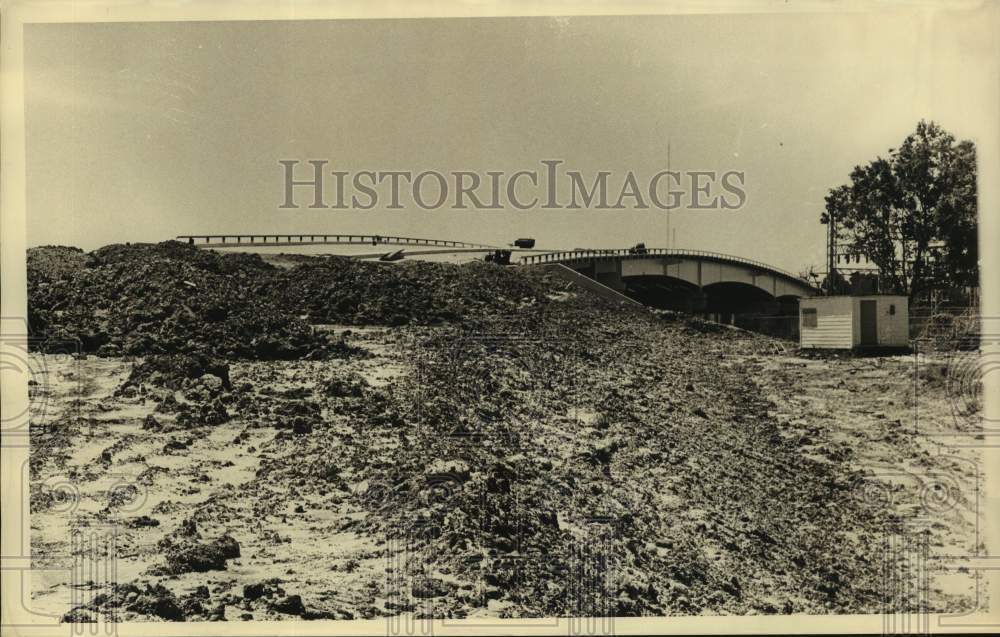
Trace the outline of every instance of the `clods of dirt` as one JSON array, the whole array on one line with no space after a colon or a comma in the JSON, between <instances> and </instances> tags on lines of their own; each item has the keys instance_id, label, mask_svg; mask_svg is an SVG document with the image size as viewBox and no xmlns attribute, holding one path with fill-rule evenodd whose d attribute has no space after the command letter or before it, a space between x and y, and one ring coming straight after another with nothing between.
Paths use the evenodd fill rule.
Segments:
<instances>
[{"instance_id":1,"label":"clods of dirt","mask_svg":"<svg viewBox=\"0 0 1000 637\"><path fill-rule=\"evenodd\" d=\"M240 557L240 547L238 542L229 535L225 535L210 542L202 542L189 539L183 539L175 542L167 541L163 543L166 562L166 572L174 575L192 572L203 572L213 570L225 570L227 560Z\"/></svg>"}]
</instances>

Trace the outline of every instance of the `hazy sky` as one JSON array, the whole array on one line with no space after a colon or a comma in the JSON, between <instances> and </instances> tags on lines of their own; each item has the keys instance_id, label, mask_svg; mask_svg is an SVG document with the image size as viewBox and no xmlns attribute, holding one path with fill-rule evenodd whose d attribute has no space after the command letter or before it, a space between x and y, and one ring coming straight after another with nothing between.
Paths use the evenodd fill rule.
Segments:
<instances>
[{"instance_id":1,"label":"hazy sky","mask_svg":"<svg viewBox=\"0 0 1000 637\"><path fill-rule=\"evenodd\" d=\"M850 168L898 145L922 117L935 120L960 138L978 138L996 85L993 34L976 15L911 10L865 14L378 20L267 22L47 24L25 26L28 207L28 245L65 244L91 249L111 242L164 240L179 234L368 232L496 243L533 235L545 247L667 245L663 211L392 211L280 210L284 187L278 159L326 159L342 170L537 170L541 159L562 158L572 170L654 173L665 168L668 139L673 170L745 170L748 203L741 211L671 213L677 246L742 255L794 271L823 262L824 227L817 223L827 189L846 181Z\"/></svg>"}]
</instances>

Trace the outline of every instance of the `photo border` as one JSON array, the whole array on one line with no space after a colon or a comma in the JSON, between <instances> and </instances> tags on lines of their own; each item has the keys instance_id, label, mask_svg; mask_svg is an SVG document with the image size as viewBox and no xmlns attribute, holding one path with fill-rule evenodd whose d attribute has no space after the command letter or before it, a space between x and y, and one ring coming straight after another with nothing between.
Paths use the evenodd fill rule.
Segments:
<instances>
[{"instance_id":1,"label":"photo border","mask_svg":"<svg viewBox=\"0 0 1000 637\"><path fill-rule=\"evenodd\" d=\"M26 317L25 218L25 146L23 86L23 25L41 22L90 22L356 19L585 15L690 14L895 11L914 8L891 3L844 2L836 5L817 1L786 3L762 1L705 3L694 0L664 4L639 0L632 2L475 2L446 4L428 1L371 3L352 0L333 5L310 2L295 4L222 2L200 5L110 4L71 2L22 3L6 7L0 15L2 30L2 106L0 176L2 303L2 317ZM0 448L5 511L2 528L3 630L9 634L53 634L52 625L35 623L13 600L21 599L24 572L31 568L27 492L21 479L28 452L23 445L5 444ZM673 633L711 634L884 632L884 616L800 616L616 618L614 629L616 634ZM1000 317L1000 251L986 239L1000 235L1000 122L983 124L991 133L978 140L982 316ZM119 635L267 635L386 634L386 620L239 623L122 623L115 626ZM930 632L970 632L999 624L996 599L991 614L972 617L929 615ZM1 388L4 413L19 413L27 408L29 371L7 376ZM1000 375L993 374L986 379L984 417L993 422L1000 421ZM985 24L1000 24L1000 4L972 1L947 4L950 9L980 12ZM980 574L1000 570L996 557L956 559ZM473 634L512 632L520 634L566 634L567 626L477 631ZM449 619L449 626L435 621L434 634L468 634L475 629ZM27 345L28 334L5 331L0 350ZM999 529L987 528L984 540L992 555L1000 555ZM984 470L995 477L999 449L984 448ZM1000 113L999 80L993 88L993 113ZM1000 318L983 327L984 333L1000 334ZM996 495L986 494L986 509L1000 509ZM77 634L75 625L63 625L54 634ZM991 75L996 79L1000 49L998 44ZM944 3L917 2L916 6L940 6ZM983 353L997 356L997 346Z\"/></svg>"}]
</instances>

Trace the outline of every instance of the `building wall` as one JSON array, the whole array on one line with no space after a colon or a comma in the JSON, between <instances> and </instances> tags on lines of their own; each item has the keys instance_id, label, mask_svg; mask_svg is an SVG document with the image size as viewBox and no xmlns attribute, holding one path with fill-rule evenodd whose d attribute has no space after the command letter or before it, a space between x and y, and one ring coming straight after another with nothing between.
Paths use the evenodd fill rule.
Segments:
<instances>
[{"instance_id":1,"label":"building wall","mask_svg":"<svg viewBox=\"0 0 1000 637\"><path fill-rule=\"evenodd\" d=\"M816 297L800 300L800 347L808 348L850 349L861 345L861 300L876 300L878 347L907 347L909 340L908 302L905 296L872 296L850 296ZM808 309L816 309L817 327L805 327L804 312ZM894 305L895 312L889 312Z\"/></svg>"},{"instance_id":2,"label":"building wall","mask_svg":"<svg viewBox=\"0 0 1000 637\"><path fill-rule=\"evenodd\" d=\"M878 345L886 347L906 347L909 343L908 299L904 296L881 296L875 295L854 297L855 329L854 346L860 345L860 300L876 300ZM895 313L890 313L891 306L895 306Z\"/></svg>"},{"instance_id":3,"label":"building wall","mask_svg":"<svg viewBox=\"0 0 1000 637\"><path fill-rule=\"evenodd\" d=\"M801 347L810 348L851 349L855 343L855 301L852 297L841 296L837 297L816 297L800 300L799 330ZM817 327L805 327L803 310L816 309Z\"/></svg>"}]
</instances>

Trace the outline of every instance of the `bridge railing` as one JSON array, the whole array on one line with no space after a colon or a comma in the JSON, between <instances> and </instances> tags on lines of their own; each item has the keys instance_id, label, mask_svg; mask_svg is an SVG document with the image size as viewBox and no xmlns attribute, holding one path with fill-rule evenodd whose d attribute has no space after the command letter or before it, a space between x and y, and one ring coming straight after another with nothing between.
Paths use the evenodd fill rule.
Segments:
<instances>
[{"instance_id":1,"label":"bridge railing","mask_svg":"<svg viewBox=\"0 0 1000 637\"><path fill-rule=\"evenodd\" d=\"M596 258L642 258L652 256L671 256L704 258L719 261L741 263L765 271L775 273L802 283L812 286L808 281L799 276L761 262L733 255L708 251L665 248L646 248L640 251L629 248L622 249L588 249L552 252L520 257L521 264L531 265Z\"/></svg>"},{"instance_id":2,"label":"bridge railing","mask_svg":"<svg viewBox=\"0 0 1000 637\"><path fill-rule=\"evenodd\" d=\"M231 246L248 245L255 246L278 245L361 244L377 245L382 244L469 248L496 249L496 246L458 241L382 235L344 234L244 234L238 235L228 234L226 235L178 235L175 239L199 246Z\"/></svg>"}]
</instances>

